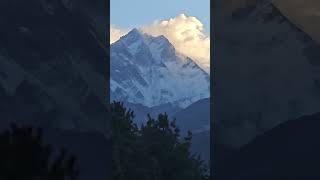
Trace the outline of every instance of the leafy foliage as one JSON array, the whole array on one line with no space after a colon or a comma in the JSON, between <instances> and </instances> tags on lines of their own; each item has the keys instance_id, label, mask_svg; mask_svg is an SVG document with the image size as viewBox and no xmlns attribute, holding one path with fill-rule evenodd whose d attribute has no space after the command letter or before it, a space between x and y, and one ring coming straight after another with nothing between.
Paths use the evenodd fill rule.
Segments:
<instances>
[{"instance_id":1,"label":"leafy foliage","mask_svg":"<svg viewBox=\"0 0 320 180\"><path fill-rule=\"evenodd\" d=\"M65 150L61 150L61 154L54 156L52 149L49 145L44 145L42 142L42 130L40 129L36 130L30 127L18 127L17 125L13 124L10 129L0 134L0 179L3 180L69 180L76 180L78 176L78 171L76 168L76 159L73 157L67 157L67 154Z\"/></svg>"},{"instance_id":2,"label":"leafy foliage","mask_svg":"<svg viewBox=\"0 0 320 180\"><path fill-rule=\"evenodd\" d=\"M109 109L112 119L113 158L113 180L120 180L136 179L143 180L205 180L209 179L208 171L204 164L200 159L200 158L190 152L190 148L192 137L192 132L188 133L187 137L180 137L180 131L174 121L170 121L167 114L161 114L155 119L148 115L148 119L147 123L139 128L137 126L133 121L134 115L133 111L126 109L121 102L115 102L110 105Z\"/></svg>"}]
</instances>

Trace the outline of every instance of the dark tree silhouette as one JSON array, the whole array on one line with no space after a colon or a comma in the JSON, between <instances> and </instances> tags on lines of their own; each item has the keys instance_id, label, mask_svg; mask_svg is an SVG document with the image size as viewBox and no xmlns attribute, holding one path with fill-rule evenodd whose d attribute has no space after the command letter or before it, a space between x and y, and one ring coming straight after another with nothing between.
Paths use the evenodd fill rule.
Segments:
<instances>
[{"instance_id":1,"label":"dark tree silhouette","mask_svg":"<svg viewBox=\"0 0 320 180\"><path fill-rule=\"evenodd\" d=\"M126 109L123 105L123 103L115 102L110 105L109 111L112 118L113 161L113 180L120 180L134 179L145 180L205 180L209 179L208 170L198 156L190 152L190 148L192 136L192 132L189 132L187 137L184 138L180 137L180 131L174 121L170 121L167 114L161 114L155 119L148 115L148 122L139 129L133 121L134 115L133 111Z\"/></svg>"},{"instance_id":2,"label":"dark tree silhouette","mask_svg":"<svg viewBox=\"0 0 320 180\"><path fill-rule=\"evenodd\" d=\"M42 139L42 129L36 129L24 126L19 127L15 124L11 124L11 129L0 134L0 179L3 180L70 180L76 180L78 176L78 171L76 167L76 161L75 157L67 156L66 150L61 150L60 154L54 156L52 148L48 145L43 144Z\"/></svg>"}]
</instances>

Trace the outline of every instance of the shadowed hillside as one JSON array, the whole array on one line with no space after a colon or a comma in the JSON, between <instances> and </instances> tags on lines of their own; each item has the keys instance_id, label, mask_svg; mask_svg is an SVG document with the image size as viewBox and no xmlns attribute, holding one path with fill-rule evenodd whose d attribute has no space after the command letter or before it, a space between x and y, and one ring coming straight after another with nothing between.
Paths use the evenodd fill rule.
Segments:
<instances>
[{"instance_id":1,"label":"shadowed hillside","mask_svg":"<svg viewBox=\"0 0 320 180\"><path fill-rule=\"evenodd\" d=\"M6 129L11 122L39 126L44 129L44 141L57 146L65 146L78 156L80 171L80 180L88 180L94 178L98 180L106 180L108 173L108 163L110 164L111 143L107 140L110 134L110 127L106 111L108 88L106 77L109 68L107 60L108 52L108 34L109 30L107 12L107 1L89 0L31 0L27 1L15 0L2 0L0 4L0 115L0 130Z\"/></svg>"},{"instance_id":2,"label":"shadowed hillside","mask_svg":"<svg viewBox=\"0 0 320 180\"><path fill-rule=\"evenodd\" d=\"M250 180L263 179L261 180L294 179L316 179L320 178L320 174L318 170L318 163L320 159L320 144L317 139L320 135L319 131L320 125L320 114L313 114L315 115L306 116L293 120L288 121L257 137L251 142L240 149L235 151L224 160L217 162L219 165L215 170L216 178L220 180L241 180L243 179Z\"/></svg>"},{"instance_id":3,"label":"shadowed hillside","mask_svg":"<svg viewBox=\"0 0 320 180\"><path fill-rule=\"evenodd\" d=\"M19 122L29 120L34 123L46 126L70 129L76 128L81 129L97 129L104 131L99 124L105 119L103 111L107 98L107 84L105 77L108 68L106 58L108 54L107 44L105 40L107 33L101 34L101 25L95 25L105 13L100 7L105 4L94 1L30 0L32 1L6 0L0 2L0 49L0 82L1 110L2 124L15 120ZM96 6L100 16L87 12ZM46 122L39 122L39 119L46 119Z\"/></svg>"},{"instance_id":4,"label":"shadowed hillside","mask_svg":"<svg viewBox=\"0 0 320 180\"><path fill-rule=\"evenodd\" d=\"M318 152L319 145L315 140L319 127L317 115L308 117L303 116L320 112L320 91L319 87L320 73L320 46L315 37L304 27L312 21L317 22L317 18L312 20L310 16L302 21L296 21L294 17L299 14L309 12L307 6L317 12L318 2L296 0L292 1L248 0L233 0L227 1L217 0L215 4L215 31L214 35L215 41L215 47L213 51L213 64L215 71L213 78L214 85L212 89L214 102L211 110L213 117L213 135L211 139L213 159L212 173L219 179L300 179L317 179L318 175L315 170L315 163L319 159Z\"/></svg>"},{"instance_id":5,"label":"shadowed hillside","mask_svg":"<svg viewBox=\"0 0 320 180\"><path fill-rule=\"evenodd\" d=\"M312 114L320 111L320 91L319 87L320 73L319 61L320 57L320 45L315 41L302 29L297 26L289 19L269 0L246 0L239 4L232 4L236 1L224 1L220 0L215 3L216 7L215 17L215 47L213 51L213 59L219 59L213 62L215 69L213 92L215 99L211 110L215 121L214 130L215 136L220 138L220 142L229 147L240 147L249 142L258 135L289 119L297 118L307 114Z\"/></svg>"}]
</instances>

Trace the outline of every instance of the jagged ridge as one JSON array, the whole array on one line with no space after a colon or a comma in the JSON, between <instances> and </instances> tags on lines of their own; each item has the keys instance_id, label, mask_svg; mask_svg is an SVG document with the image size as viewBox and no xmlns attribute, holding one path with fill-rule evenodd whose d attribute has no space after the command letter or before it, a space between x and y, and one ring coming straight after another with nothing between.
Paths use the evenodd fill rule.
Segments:
<instances>
[{"instance_id":1,"label":"jagged ridge","mask_svg":"<svg viewBox=\"0 0 320 180\"><path fill-rule=\"evenodd\" d=\"M116 42L111 45L111 99L119 100L144 105L150 107L170 103L180 107L185 107L198 100L209 97L209 75L203 70L191 59L178 53L168 39L163 36L153 37L143 33L136 29L133 30Z\"/></svg>"}]
</instances>

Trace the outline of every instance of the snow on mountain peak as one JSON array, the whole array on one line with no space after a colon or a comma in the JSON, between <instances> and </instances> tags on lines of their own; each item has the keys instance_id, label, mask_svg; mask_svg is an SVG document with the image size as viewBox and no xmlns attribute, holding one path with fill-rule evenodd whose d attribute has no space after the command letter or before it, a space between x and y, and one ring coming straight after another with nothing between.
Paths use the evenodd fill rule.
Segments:
<instances>
[{"instance_id":1,"label":"snow on mountain peak","mask_svg":"<svg viewBox=\"0 0 320 180\"><path fill-rule=\"evenodd\" d=\"M137 29L134 29L126 35L122 37L116 42L111 45L111 99L140 104L150 107L170 103L180 107L185 107L198 100L209 97L209 74L203 70L191 59L177 52L173 46L165 36L159 36L155 37L141 32Z\"/></svg>"}]
</instances>

